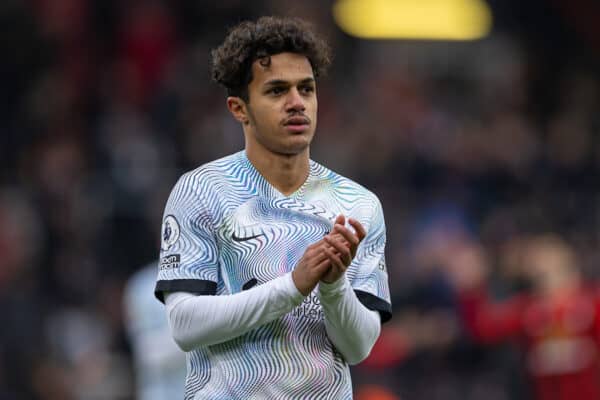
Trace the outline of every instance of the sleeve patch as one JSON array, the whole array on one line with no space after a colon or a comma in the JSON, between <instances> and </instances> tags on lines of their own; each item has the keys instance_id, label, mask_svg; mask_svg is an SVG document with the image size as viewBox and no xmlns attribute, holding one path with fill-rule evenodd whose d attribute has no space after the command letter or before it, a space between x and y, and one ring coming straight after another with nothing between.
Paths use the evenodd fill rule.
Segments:
<instances>
[{"instance_id":1,"label":"sleeve patch","mask_svg":"<svg viewBox=\"0 0 600 400\"><path fill-rule=\"evenodd\" d=\"M160 264L160 271L178 269L180 265L180 255L178 254L172 254L174 255L169 255L162 258L161 257Z\"/></svg>"},{"instance_id":2,"label":"sleeve patch","mask_svg":"<svg viewBox=\"0 0 600 400\"><path fill-rule=\"evenodd\" d=\"M172 215L168 215L164 218L161 230L161 248L163 251L167 251L176 243L179 238L180 234L180 229L179 224L176 218Z\"/></svg>"}]
</instances>

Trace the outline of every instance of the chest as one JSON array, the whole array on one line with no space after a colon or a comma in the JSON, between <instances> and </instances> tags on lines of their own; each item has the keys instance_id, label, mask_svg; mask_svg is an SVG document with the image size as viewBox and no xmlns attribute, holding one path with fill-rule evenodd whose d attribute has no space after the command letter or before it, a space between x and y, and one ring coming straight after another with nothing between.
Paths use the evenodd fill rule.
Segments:
<instances>
[{"instance_id":1,"label":"chest","mask_svg":"<svg viewBox=\"0 0 600 400\"><path fill-rule=\"evenodd\" d=\"M266 282L293 270L308 246L322 239L331 229L338 210L331 205L300 201L296 199L269 199L254 197L231 210L218 230L219 261L221 278L225 287L229 293L236 293L249 287Z\"/></svg>"}]
</instances>

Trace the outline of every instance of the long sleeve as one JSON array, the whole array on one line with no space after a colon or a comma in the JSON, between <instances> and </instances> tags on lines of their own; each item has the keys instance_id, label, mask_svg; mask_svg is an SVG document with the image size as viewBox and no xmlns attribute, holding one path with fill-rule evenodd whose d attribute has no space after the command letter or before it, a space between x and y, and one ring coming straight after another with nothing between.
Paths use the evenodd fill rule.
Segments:
<instances>
[{"instance_id":1,"label":"long sleeve","mask_svg":"<svg viewBox=\"0 0 600 400\"><path fill-rule=\"evenodd\" d=\"M327 335L336 348L344 357L347 362L352 365L359 363L368 356L379 335L381 327L380 313L368 309L359 301L347 280L346 276L343 276L332 284L319 283L319 295L325 318L325 324Z\"/></svg>"},{"instance_id":2,"label":"long sleeve","mask_svg":"<svg viewBox=\"0 0 600 400\"><path fill-rule=\"evenodd\" d=\"M168 293L166 297L166 310L173 337L176 343L186 352L198 347L211 345L226 341L241 335L248 331L284 315L300 304L304 297L297 289L291 277L291 272L287 274L256 287L233 295L211 296L204 295L198 296L183 292Z\"/></svg>"}]
</instances>

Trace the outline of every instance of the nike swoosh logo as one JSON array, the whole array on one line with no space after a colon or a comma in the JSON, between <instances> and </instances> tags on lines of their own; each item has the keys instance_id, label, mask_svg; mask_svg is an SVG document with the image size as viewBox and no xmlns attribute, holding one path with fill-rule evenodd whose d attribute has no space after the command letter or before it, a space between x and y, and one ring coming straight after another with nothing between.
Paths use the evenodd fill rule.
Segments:
<instances>
[{"instance_id":1,"label":"nike swoosh logo","mask_svg":"<svg viewBox=\"0 0 600 400\"><path fill-rule=\"evenodd\" d=\"M264 236L266 235L262 234L252 235L254 236L242 237L236 236L235 232L234 234L233 232L231 238L236 242L242 242L257 238L257 237Z\"/></svg>"}]
</instances>

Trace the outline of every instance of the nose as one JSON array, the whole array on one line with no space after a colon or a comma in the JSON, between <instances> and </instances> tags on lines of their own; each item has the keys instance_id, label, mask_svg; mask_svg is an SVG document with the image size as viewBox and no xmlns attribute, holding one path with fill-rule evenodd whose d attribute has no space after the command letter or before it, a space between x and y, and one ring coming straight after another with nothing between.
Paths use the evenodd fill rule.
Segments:
<instances>
[{"instance_id":1,"label":"nose","mask_svg":"<svg viewBox=\"0 0 600 400\"><path fill-rule=\"evenodd\" d=\"M305 111L305 105L303 97L300 94L297 88L293 88L288 92L288 96L286 104L286 111L291 112L301 112Z\"/></svg>"}]
</instances>

